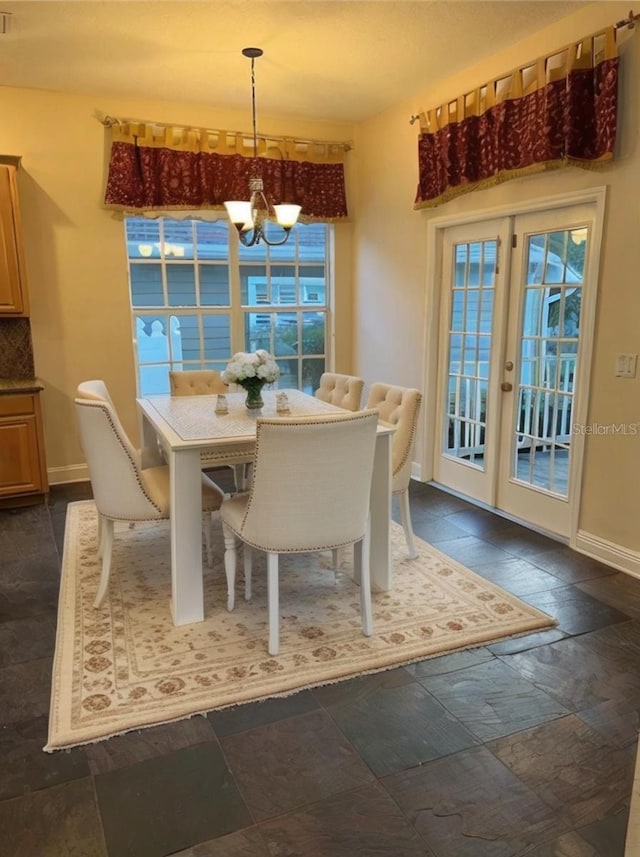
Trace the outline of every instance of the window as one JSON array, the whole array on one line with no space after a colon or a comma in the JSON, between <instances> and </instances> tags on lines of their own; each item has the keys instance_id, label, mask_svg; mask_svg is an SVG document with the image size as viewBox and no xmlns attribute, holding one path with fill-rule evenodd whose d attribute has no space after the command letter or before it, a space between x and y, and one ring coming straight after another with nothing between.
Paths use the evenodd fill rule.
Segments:
<instances>
[{"instance_id":1,"label":"window","mask_svg":"<svg viewBox=\"0 0 640 857\"><path fill-rule=\"evenodd\" d=\"M296 225L285 245L271 247L261 244L248 248L239 243L235 230L229 230L226 221L155 219L127 217L125 222L133 328L139 395L169 393L168 370L201 368L223 370L233 352L265 349L274 355L281 370L279 386L314 391L325 368L329 310L329 255L328 228L325 224Z\"/></svg>"}]
</instances>

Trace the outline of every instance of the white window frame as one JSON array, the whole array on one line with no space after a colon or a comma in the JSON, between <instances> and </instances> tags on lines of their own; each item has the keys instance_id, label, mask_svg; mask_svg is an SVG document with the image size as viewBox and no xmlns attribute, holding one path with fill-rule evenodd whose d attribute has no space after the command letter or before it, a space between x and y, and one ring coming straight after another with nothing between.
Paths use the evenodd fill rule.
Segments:
<instances>
[{"instance_id":1,"label":"white window frame","mask_svg":"<svg viewBox=\"0 0 640 857\"><path fill-rule=\"evenodd\" d=\"M332 344L334 339L332 302L333 294L334 243L333 228L330 224L322 224L326 230L324 260L299 259L297 253L291 258L271 258L273 251L261 244L254 259L247 258L252 251L241 246L236 231L220 218L203 217L190 212L188 217L176 218L170 212L149 222L159 223L160 235L159 255L146 252L140 260L129 256L127 221L140 215L129 215L124 222L124 238L126 248L137 395L153 395L153 391L142 389L142 368L161 367L162 378L171 368L210 368L223 369L234 352L248 350L245 340L246 317L251 314L270 316L277 314L295 314L298 334L296 344L297 352L289 358L280 354L275 355L282 367L290 366L294 359L297 375L294 385L292 375L283 373L281 386L295 386L310 391L317 378L313 374L305 386L303 371L305 360L322 362L322 371L328 370L332 361ZM304 282L304 268L324 267L325 303L270 303L242 304L242 268L253 264L260 272L257 278L266 278L268 291L271 269L283 266L293 268L295 277L299 284L298 300L304 300L310 286ZM172 336L166 344L168 354L157 361L141 362L136 319L140 316L154 316L163 321L165 331L172 327L172 317L197 316L200 345L200 358L186 360L172 352ZM228 229L228 253L225 259L181 258L165 249L170 246L164 239L163 227L166 221L201 222L222 221ZM134 306L131 279L132 265L153 264L161 266L163 304L154 306ZM228 266L229 280L229 305L199 305L200 295L198 265L203 263ZM167 275L168 265L193 264L196 295L196 305L172 306L169 302ZM228 356L212 359L204 357L205 342L202 325L205 316L228 316L230 344ZM305 313L324 315L324 351L320 354L305 355L303 351L303 318ZM273 348L275 330L270 323L270 343ZM298 225L293 230L303 229L305 225Z\"/></svg>"}]
</instances>

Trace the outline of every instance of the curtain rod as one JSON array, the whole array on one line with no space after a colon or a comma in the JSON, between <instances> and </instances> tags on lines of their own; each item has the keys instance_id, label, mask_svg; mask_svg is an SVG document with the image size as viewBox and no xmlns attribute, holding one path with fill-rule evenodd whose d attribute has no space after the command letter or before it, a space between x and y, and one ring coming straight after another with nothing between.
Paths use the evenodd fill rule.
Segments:
<instances>
[{"instance_id":1,"label":"curtain rod","mask_svg":"<svg viewBox=\"0 0 640 857\"><path fill-rule=\"evenodd\" d=\"M171 124L145 120L125 119L108 115L101 115L96 111L95 116L104 127L111 127L115 125L136 124L152 125L159 128L177 128L185 130L202 131L213 134L221 133L220 129L211 129L181 124ZM338 147L347 152L352 149L352 145L346 142L326 141L306 139L288 138L283 136L262 134L258 133L258 138L269 141L282 142L292 139L295 144L314 145L333 147ZM251 136L249 132L231 131L225 131L225 133L245 137Z\"/></svg>"},{"instance_id":2,"label":"curtain rod","mask_svg":"<svg viewBox=\"0 0 640 857\"><path fill-rule=\"evenodd\" d=\"M632 30L635 26L635 24L640 18L640 14L635 15L631 9L627 18L620 21L614 24L614 29L619 29L624 27L628 27Z\"/></svg>"},{"instance_id":3,"label":"curtain rod","mask_svg":"<svg viewBox=\"0 0 640 857\"><path fill-rule=\"evenodd\" d=\"M626 27L630 29L634 29L637 21L640 20L640 14L635 14L630 9L628 17L619 21L612 26L616 30ZM409 119L409 124L413 125L421 119L421 113L412 114Z\"/></svg>"}]
</instances>

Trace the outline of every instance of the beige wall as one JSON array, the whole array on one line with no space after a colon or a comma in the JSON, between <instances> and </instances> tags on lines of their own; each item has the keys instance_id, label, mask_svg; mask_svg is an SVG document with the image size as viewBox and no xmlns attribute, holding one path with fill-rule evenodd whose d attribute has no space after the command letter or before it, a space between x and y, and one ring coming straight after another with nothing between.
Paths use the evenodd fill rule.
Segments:
<instances>
[{"instance_id":1,"label":"beige wall","mask_svg":"<svg viewBox=\"0 0 640 857\"><path fill-rule=\"evenodd\" d=\"M45 384L43 400L48 466L52 482L84 476L83 457L77 442L73 397L79 380L102 377L109 387L127 431L137 438L134 369L123 222L102 207L109 137L94 115L97 108L108 114L215 128L243 129L249 126L246 111L225 111L189 105L87 97L0 87L0 153L22 155L19 184L32 309L32 328L36 372ZM336 365L347 372L351 361L351 223L336 227L338 262L335 273L338 323L335 343ZM352 126L299 121L282 117L261 118L261 130L273 134L288 134L306 138L347 141L353 138Z\"/></svg>"},{"instance_id":2,"label":"beige wall","mask_svg":"<svg viewBox=\"0 0 640 857\"><path fill-rule=\"evenodd\" d=\"M517 180L463 196L435 209L417 212L412 209L417 183L417 125L409 125L410 116L452 98L498 75L627 16L629 9L624 3L594 3L558 24L437 86L427 87L418 95L358 127L356 137L358 198L355 212L354 343L354 368L369 381L382 380L425 388L425 300L427 265L427 225L430 218L466 213L604 185L609 186L592 369L589 420L604 424L640 421L640 380L614 379L614 360L616 352L640 352L640 237L640 149L638 132L640 96L640 32L636 29L622 46L619 152L616 162L601 171L567 169ZM590 534L632 552L640 551L638 512L640 505L640 436L587 438L579 527ZM429 452L417 441L416 457L424 462Z\"/></svg>"}]
</instances>

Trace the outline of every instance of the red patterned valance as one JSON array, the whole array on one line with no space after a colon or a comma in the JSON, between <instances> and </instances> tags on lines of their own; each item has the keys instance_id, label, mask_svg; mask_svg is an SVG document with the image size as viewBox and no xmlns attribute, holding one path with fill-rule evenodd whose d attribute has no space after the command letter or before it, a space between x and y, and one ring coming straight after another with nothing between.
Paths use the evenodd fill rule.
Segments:
<instances>
[{"instance_id":1,"label":"red patterned valance","mask_svg":"<svg viewBox=\"0 0 640 857\"><path fill-rule=\"evenodd\" d=\"M428 113L423 122L418 146L419 164L419 182L415 204L416 209L436 206L460 194L533 172L569 165L589 166L612 158L616 133L618 62L614 27L538 60Z\"/></svg>"},{"instance_id":2,"label":"red patterned valance","mask_svg":"<svg viewBox=\"0 0 640 857\"><path fill-rule=\"evenodd\" d=\"M302 206L301 221L336 221L347 217L343 157L344 147L339 144L301 144L294 141L279 141L276 146L261 138L259 157L246 157L244 139L234 134L167 128L138 123L114 125L105 200L106 206L126 211L222 209L224 201L248 198L250 177L262 177L267 198L273 204L294 203Z\"/></svg>"}]
</instances>

